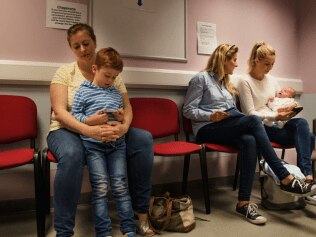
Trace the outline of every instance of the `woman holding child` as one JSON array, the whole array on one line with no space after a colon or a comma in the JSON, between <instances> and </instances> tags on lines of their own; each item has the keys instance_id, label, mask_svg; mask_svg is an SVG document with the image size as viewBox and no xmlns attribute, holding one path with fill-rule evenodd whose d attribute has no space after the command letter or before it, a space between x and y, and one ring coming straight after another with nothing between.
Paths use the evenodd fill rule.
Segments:
<instances>
[{"instance_id":1,"label":"woman holding child","mask_svg":"<svg viewBox=\"0 0 316 237\"><path fill-rule=\"evenodd\" d=\"M77 120L71 113L74 95L81 84L85 81L93 81L94 75L92 70L92 66L95 62L96 54L96 37L93 30L89 25L80 23L74 25L67 30L67 38L70 48L76 56L76 62L70 63L63 66L58 69L53 78L50 89L52 109L53 109L50 132L47 138L48 146L58 161L57 171L55 176L54 185L54 224L57 237L64 236L72 236L74 232L76 209L80 194L83 172L83 168L85 164L85 151L81 140L79 134L104 142L108 142L115 141L125 134L128 178L130 194L132 199L133 208L137 219L137 228L139 233L146 236L151 236L155 233L149 228L147 217L147 213L149 204L149 199L151 192L151 175L153 160L153 141L150 133L146 131L134 128L129 128L132 118L132 110L130 105L126 88L120 76L117 76L113 83L114 87L120 91L122 97L124 112L124 117L122 123L109 122L105 124L102 123L90 126ZM102 114L103 118L108 115Z\"/></svg>"},{"instance_id":2,"label":"woman holding child","mask_svg":"<svg viewBox=\"0 0 316 237\"><path fill-rule=\"evenodd\" d=\"M294 195L305 196L310 195L316 192L316 186L304 182L291 175L281 163L270 143L261 121L257 116L252 115L246 116L242 114L234 112L230 117L230 112L224 111L232 108L236 110L235 100L237 92L230 81L229 77L237 66L237 56L238 48L234 45L220 44L211 55L205 69L193 77L189 83L184 105L183 112L184 116L192 120L193 131L198 142L208 142L225 144L235 146L240 150L241 157L240 164L240 185L238 197L238 202L236 206L236 212L246 218L246 220L254 224L262 224L266 223L266 218L257 213L257 205L250 202L251 193L256 166L258 153L257 148L260 150L269 165L281 181L280 188L284 191Z\"/></svg>"},{"instance_id":3,"label":"woman holding child","mask_svg":"<svg viewBox=\"0 0 316 237\"><path fill-rule=\"evenodd\" d=\"M311 133L310 133L308 124L306 120L302 118L296 118L290 119L296 114L291 110L291 106L281 112L273 112L266 105L270 98L278 95L280 88L275 78L268 74L271 70L275 62L275 50L269 45L263 42L259 42L254 45L248 62L249 64L249 73L240 81L239 88L239 99L240 97L242 111L246 114L258 116L261 120L279 121L277 120L286 121L285 126L281 128L277 126L264 126L270 140L286 146L295 146L297 154L297 163L302 172L306 177L306 183L313 183L311 156L313 150L315 146L315 136ZM306 201L312 204L316 205L316 195L310 197L306 197Z\"/></svg>"}]
</instances>

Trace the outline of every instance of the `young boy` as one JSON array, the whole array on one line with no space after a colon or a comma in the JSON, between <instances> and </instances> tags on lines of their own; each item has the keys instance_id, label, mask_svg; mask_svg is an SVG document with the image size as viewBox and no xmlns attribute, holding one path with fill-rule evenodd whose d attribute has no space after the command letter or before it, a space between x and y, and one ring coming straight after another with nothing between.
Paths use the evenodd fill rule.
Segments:
<instances>
[{"instance_id":1,"label":"young boy","mask_svg":"<svg viewBox=\"0 0 316 237\"><path fill-rule=\"evenodd\" d=\"M271 109L272 111L277 112L283 112L287 110L290 110L300 105L294 100L294 99L296 95L296 91L291 87L286 87L282 89L277 93L276 97L270 97L267 104L267 107ZM267 119L264 119L263 122L266 126L271 126L276 125L280 128L282 128L287 121L271 121Z\"/></svg>"},{"instance_id":2,"label":"young boy","mask_svg":"<svg viewBox=\"0 0 316 237\"><path fill-rule=\"evenodd\" d=\"M136 237L134 217L131 201L126 182L126 146L124 136L113 142L104 143L88 137L81 135L86 151L86 156L92 190L92 203L95 229L97 237L102 237L111 236L111 221L108 214L108 206L107 208L108 199L107 195L108 191L108 176L110 180L112 193L114 197L118 211L120 220L120 231L127 237ZM114 48L107 48L101 49L97 52L95 64L91 67L94 73L94 77L93 81L85 81L76 92L73 103L72 110L73 115L80 121L89 125L97 125L111 121L122 121L123 117L122 100L120 93L113 85L114 80L123 69L123 63L119 53Z\"/></svg>"}]
</instances>

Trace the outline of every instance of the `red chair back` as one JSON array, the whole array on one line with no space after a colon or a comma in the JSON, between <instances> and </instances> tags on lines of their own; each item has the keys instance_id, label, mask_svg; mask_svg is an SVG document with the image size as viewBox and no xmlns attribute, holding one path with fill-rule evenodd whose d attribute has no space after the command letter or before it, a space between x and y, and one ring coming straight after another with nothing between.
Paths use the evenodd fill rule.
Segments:
<instances>
[{"instance_id":1,"label":"red chair back","mask_svg":"<svg viewBox=\"0 0 316 237\"><path fill-rule=\"evenodd\" d=\"M133 119L130 127L140 128L148 131L152 134L153 138L159 138L171 135L175 135L180 132L179 123L179 112L176 103L169 99L161 98L130 98L130 100L133 112Z\"/></svg>"},{"instance_id":2,"label":"red chair back","mask_svg":"<svg viewBox=\"0 0 316 237\"><path fill-rule=\"evenodd\" d=\"M37 136L37 110L36 105L32 99L23 96L9 95L0 95L0 144L5 144L20 141L26 139L35 139Z\"/></svg>"},{"instance_id":3,"label":"red chair back","mask_svg":"<svg viewBox=\"0 0 316 237\"><path fill-rule=\"evenodd\" d=\"M191 134L193 133L191 120L187 118L184 116L182 116L183 124L182 122L184 133L187 134Z\"/></svg>"}]
</instances>

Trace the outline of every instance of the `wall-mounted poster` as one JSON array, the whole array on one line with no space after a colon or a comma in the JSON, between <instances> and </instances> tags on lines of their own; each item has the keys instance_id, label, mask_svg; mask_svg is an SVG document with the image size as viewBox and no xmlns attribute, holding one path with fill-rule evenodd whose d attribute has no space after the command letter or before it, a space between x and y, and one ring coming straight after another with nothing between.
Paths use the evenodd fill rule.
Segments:
<instances>
[{"instance_id":1,"label":"wall-mounted poster","mask_svg":"<svg viewBox=\"0 0 316 237\"><path fill-rule=\"evenodd\" d=\"M204 22L197 22L197 30L198 50L198 54L205 54L209 55L215 50L217 46L216 29L216 24L212 23Z\"/></svg>"},{"instance_id":2,"label":"wall-mounted poster","mask_svg":"<svg viewBox=\"0 0 316 237\"><path fill-rule=\"evenodd\" d=\"M87 23L87 4L73 3L73 2L57 0L46 0L46 27L63 29L67 29L72 25L79 22L83 23Z\"/></svg>"}]
</instances>

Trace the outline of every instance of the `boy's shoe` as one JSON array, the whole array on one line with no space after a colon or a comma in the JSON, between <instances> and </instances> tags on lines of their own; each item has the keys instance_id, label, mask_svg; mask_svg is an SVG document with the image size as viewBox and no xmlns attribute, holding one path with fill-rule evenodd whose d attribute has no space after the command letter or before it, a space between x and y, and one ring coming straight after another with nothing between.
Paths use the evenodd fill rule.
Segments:
<instances>
[{"instance_id":1,"label":"boy's shoe","mask_svg":"<svg viewBox=\"0 0 316 237\"><path fill-rule=\"evenodd\" d=\"M136 237L137 236L136 232L129 232L127 233L126 233L122 236L125 237Z\"/></svg>"},{"instance_id":2,"label":"boy's shoe","mask_svg":"<svg viewBox=\"0 0 316 237\"><path fill-rule=\"evenodd\" d=\"M267 220L267 219L258 213L257 214L257 210L258 206L254 203L249 203L247 204L240 207L239 208L237 203L236 210L237 212L242 215L250 222L257 225L261 224L265 224Z\"/></svg>"},{"instance_id":3,"label":"boy's shoe","mask_svg":"<svg viewBox=\"0 0 316 237\"><path fill-rule=\"evenodd\" d=\"M305 197L305 202L311 205L315 205L316 207L316 194L313 194L315 195Z\"/></svg>"},{"instance_id":4,"label":"boy's shoe","mask_svg":"<svg viewBox=\"0 0 316 237\"><path fill-rule=\"evenodd\" d=\"M285 185L280 182L280 186L281 190L285 192L293 195L296 196L304 197L311 196L316 193L316 185L312 183L307 183L303 181L296 177L294 177L288 185Z\"/></svg>"}]
</instances>

